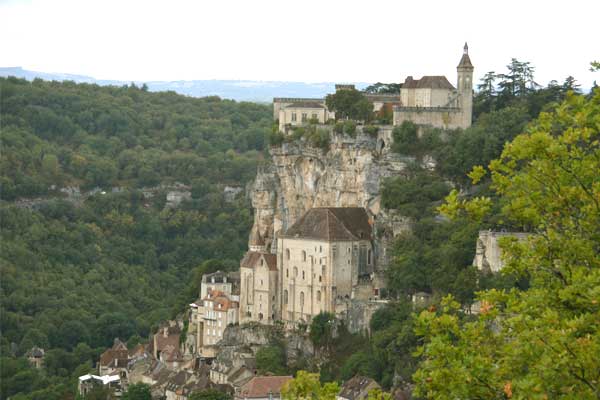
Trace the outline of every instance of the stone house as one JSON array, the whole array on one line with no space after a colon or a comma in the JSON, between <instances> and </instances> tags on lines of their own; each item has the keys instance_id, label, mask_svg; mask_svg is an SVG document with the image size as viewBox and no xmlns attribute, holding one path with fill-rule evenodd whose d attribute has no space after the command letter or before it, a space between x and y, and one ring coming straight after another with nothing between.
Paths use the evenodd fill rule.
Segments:
<instances>
[{"instance_id":1,"label":"stone house","mask_svg":"<svg viewBox=\"0 0 600 400\"><path fill-rule=\"evenodd\" d=\"M381 389L380 385L377 382L370 378L358 375L357 375L352 378L344 383L341 388L339 393L336 398L336 400L363 400L367 399L370 391L374 389Z\"/></svg>"},{"instance_id":2,"label":"stone house","mask_svg":"<svg viewBox=\"0 0 600 400\"><path fill-rule=\"evenodd\" d=\"M181 326L175 321L170 321L158 328L158 332L153 335L151 350L151 352L156 359L167 363L171 367L178 367L181 360L180 345Z\"/></svg>"},{"instance_id":3,"label":"stone house","mask_svg":"<svg viewBox=\"0 0 600 400\"><path fill-rule=\"evenodd\" d=\"M240 300L240 323L253 321L267 324L271 324L277 319L278 277L276 255L264 251L259 247L261 242L254 240L251 244L251 249L255 249L246 253L240 264L241 287Z\"/></svg>"},{"instance_id":4,"label":"stone house","mask_svg":"<svg viewBox=\"0 0 600 400\"><path fill-rule=\"evenodd\" d=\"M196 302L201 304L197 308L197 312L202 321L200 354L205 357L214 357L214 346L222 339L224 330L229 325L238 323L239 307L239 302L232 300L229 296L222 292L209 290L206 297Z\"/></svg>"},{"instance_id":5,"label":"stone house","mask_svg":"<svg viewBox=\"0 0 600 400\"><path fill-rule=\"evenodd\" d=\"M105 375L100 376L98 375L87 374L79 377L78 380L78 393L82 396L84 396L98 386L102 386L109 389L116 396L121 396L123 391L121 379L118 373L117 374Z\"/></svg>"},{"instance_id":6,"label":"stone house","mask_svg":"<svg viewBox=\"0 0 600 400\"><path fill-rule=\"evenodd\" d=\"M278 307L280 318L288 325L294 325L298 323L309 323L314 316L322 312L336 313L336 303L340 300L351 299L353 295L353 288L358 287L360 277L368 277L374 270L374 263L371 222L365 208L353 207L340 208L326 207L310 209L283 234L279 235L277 246L277 262L279 273L280 298Z\"/></svg>"},{"instance_id":7,"label":"stone house","mask_svg":"<svg viewBox=\"0 0 600 400\"><path fill-rule=\"evenodd\" d=\"M98 371L100 376L112 374L118 372L121 377L125 379L127 376L127 365L130 358L129 351L126 344L115 337L113 346L101 354L98 364Z\"/></svg>"},{"instance_id":8,"label":"stone house","mask_svg":"<svg viewBox=\"0 0 600 400\"><path fill-rule=\"evenodd\" d=\"M281 389L287 382L293 379L291 376L256 376L251 379L241 387L240 391L236 393L234 399L237 400L277 400L281 398Z\"/></svg>"}]
</instances>

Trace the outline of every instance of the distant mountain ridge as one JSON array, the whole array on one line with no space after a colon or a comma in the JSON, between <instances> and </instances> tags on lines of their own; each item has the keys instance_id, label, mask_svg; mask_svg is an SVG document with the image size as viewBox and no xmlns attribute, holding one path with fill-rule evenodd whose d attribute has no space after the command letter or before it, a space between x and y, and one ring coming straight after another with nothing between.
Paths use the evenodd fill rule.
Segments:
<instances>
[{"instance_id":1,"label":"distant mountain ridge","mask_svg":"<svg viewBox=\"0 0 600 400\"><path fill-rule=\"evenodd\" d=\"M274 97L293 97L320 98L335 91L335 82L308 83L304 82L236 80L196 80L188 81L183 80L179 81L133 81L137 86L146 83L150 91L174 91L180 94L196 97L215 96L225 99L231 99L239 101L266 102L271 102ZM62 81L71 80L80 83L94 83L100 85L115 85L120 86L131 83L130 81L106 80L99 80L88 76L63 73L49 73L26 70L21 67L0 67L0 77L14 76L28 80L38 79ZM370 84L365 82L351 82L358 88L364 88Z\"/></svg>"}]
</instances>

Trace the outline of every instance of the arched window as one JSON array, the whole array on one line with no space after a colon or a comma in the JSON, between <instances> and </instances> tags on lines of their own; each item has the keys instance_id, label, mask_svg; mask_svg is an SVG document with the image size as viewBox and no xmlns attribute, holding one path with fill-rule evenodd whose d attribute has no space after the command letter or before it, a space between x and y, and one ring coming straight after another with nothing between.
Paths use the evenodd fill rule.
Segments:
<instances>
[{"instance_id":1,"label":"arched window","mask_svg":"<svg viewBox=\"0 0 600 400\"><path fill-rule=\"evenodd\" d=\"M369 264L369 266L372 262L371 257L372 259L372 253L371 249L368 249L367 254L367 264Z\"/></svg>"},{"instance_id":2,"label":"arched window","mask_svg":"<svg viewBox=\"0 0 600 400\"><path fill-rule=\"evenodd\" d=\"M283 297L284 304L286 304L287 306L288 302L288 291L286 290L284 290L284 299Z\"/></svg>"},{"instance_id":3,"label":"arched window","mask_svg":"<svg viewBox=\"0 0 600 400\"><path fill-rule=\"evenodd\" d=\"M302 271L302 278L304 281L305 277L305 271Z\"/></svg>"},{"instance_id":4,"label":"arched window","mask_svg":"<svg viewBox=\"0 0 600 400\"><path fill-rule=\"evenodd\" d=\"M303 250L302 253L302 261L305 262L306 262L307 257L306 253L307 252Z\"/></svg>"},{"instance_id":5,"label":"arched window","mask_svg":"<svg viewBox=\"0 0 600 400\"><path fill-rule=\"evenodd\" d=\"M290 257L290 250L288 249L286 249L286 259L288 259L289 261Z\"/></svg>"},{"instance_id":6,"label":"arched window","mask_svg":"<svg viewBox=\"0 0 600 400\"><path fill-rule=\"evenodd\" d=\"M286 268L286 278L289 277L289 269Z\"/></svg>"},{"instance_id":7,"label":"arched window","mask_svg":"<svg viewBox=\"0 0 600 400\"><path fill-rule=\"evenodd\" d=\"M304 292L300 292L300 307L302 308L304 305Z\"/></svg>"},{"instance_id":8,"label":"arched window","mask_svg":"<svg viewBox=\"0 0 600 400\"><path fill-rule=\"evenodd\" d=\"M317 291L317 296L316 294L317 301L321 301L321 291Z\"/></svg>"}]
</instances>

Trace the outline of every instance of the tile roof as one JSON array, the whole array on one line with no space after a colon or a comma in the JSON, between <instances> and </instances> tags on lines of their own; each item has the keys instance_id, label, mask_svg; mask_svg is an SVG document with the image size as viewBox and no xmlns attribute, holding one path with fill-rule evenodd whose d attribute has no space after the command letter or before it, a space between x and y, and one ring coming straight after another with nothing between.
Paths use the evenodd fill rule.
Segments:
<instances>
[{"instance_id":1,"label":"tile roof","mask_svg":"<svg viewBox=\"0 0 600 400\"><path fill-rule=\"evenodd\" d=\"M454 86L449 82L445 76L424 76L420 79L415 80L410 76L406 78L406 79L403 85L402 84L402 89L416 89L421 88L440 89L444 89L455 90Z\"/></svg>"},{"instance_id":2,"label":"tile roof","mask_svg":"<svg viewBox=\"0 0 600 400\"><path fill-rule=\"evenodd\" d=\"M244 256L240 263L241 267L248 268L255 268L259 263L261 258L265 258L264 259L270 271L277 271L277 266L276 255L271 253L264 252L260 252L248 251Z\"/></svg>"},{"instance_id":3,"label":"tile roof","mask_svg":"<svg viewBox=\"0 0 600 400\"><path fill-rule=\"evenodd\" d=\"M209 290L208 295L203 301L211 301L216 305L212 308L216 311L226 311L232 308L238 308L238 303L229 299L227 295L225 295L222 291L214 290Z\"/></svg>"},{"instance_id":4,"label":"tile roof","mask_svg":"<svg viewBox=\"0 0 600 400\"><path fill-rule=\"evenodd\" d=\"M340 208L328 207L326 208L313 208L309 210L286 231L283 237L294 238L308 238L328 241L349 240L371 240L372 228L367 214L365 208L353 207L344 207Z\"/></svg>"},{"instance_id":5,"label":"tile roof","mask_svg":"<svg viewBox=\"0 0 600 400\"><path fill-rule=\"evenodd\" d=\"M281 393L282 386L293 378L290 376L256 376L241 387L240 396L244 398L262 398L269 397L269 394L277 395Z\"/></svg>"}]
</instances>

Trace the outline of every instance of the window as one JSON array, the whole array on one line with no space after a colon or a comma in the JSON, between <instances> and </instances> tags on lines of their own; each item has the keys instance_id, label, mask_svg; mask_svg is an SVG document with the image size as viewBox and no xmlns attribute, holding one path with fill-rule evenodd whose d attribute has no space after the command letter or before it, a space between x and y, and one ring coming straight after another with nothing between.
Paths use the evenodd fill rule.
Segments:
<instances>
[{"instance_id":1,"label":"window","mask_svg":"<svg viewBox=\"0 0 600 400\"><path fill-rule=\"evenodd\" d=\"M263 281L261 278L260 283L260 285L263 286Z\"/></svg>"},{"instance_id":2,"label":"window","mask_svg":"<svg viewBox=\"0 0 600 400\"><path fill-rule=\"evenodd\" d=\"M319 252L323 253L322 252L322 246L319 246Z\"/></svg>"},{"instance_id":3,"label":"window","mask_svg":"<svg viewBox=\"0 0 600 400\"><path fill-rule=\"evenodd\" d=\"M305 271L302 271L302 278L304 281L305 277Z\"/></svg>"},{"instance_id":4,"label":"window","mask_svg":"<svg viewBox=\"0 0 600 400\"><path fill-rule=\"evenodd\" d=\"M308 118L307 115L307 113L302 113L302 122L306 122Z\"/></svg>"},{"instance_id":5,"label":"window","mask_svg":"<svg viewBox=\"0 0 600 400\"><path fill-rule=\"evenodd\" d=\"M322 267L322 275L326 275L326 267L324 264Z\"/></svg>"},{"instance_id":6,"label":"window","mask_svg":"<svg viewBox=\"0 0 600 400\"><path fill-rule=\"evenodd\" d=\"M337 254L337 248L334 244L332 247L332 255L333 259L335 259Z\"/></svg>"},{"instance_id":7,"label":"window","mask_svg":"<svg viewBox=\"0 0 600 400\"><path fill-rule=\"evenodd\" d=\"M300 307L302 308L304 305L304 292L300 292Z\"/></svg>"},{"instance_id":8,"label":"window","mask_svg":"<svg viewBox=\"0 0 600 400\"><path fill-rule=\"evenodd\" d=\"M317 301L321 301L321 291L317 291L317 296L316 294Z\"/></svg>"},{"instance_id":9,"label":"window","mask_svg":"<svg viewBox=\"0 0 600 400\"><path fill-rule=\"evenodd\" d=\"M260 263L261 266L264 266L264 259L261 258Z\"/></svg>"},{"instance_id":10,"label":"window","mask_svg":"<svg viewBox=\"0 0 600 400\"><path fill-rule=\"evenodd\" d=\"M311 119L315 120L319 118L318 117L316 113L312 113L311 118Z\"/></svg>"},{"instance_id":11,"label":"window","mask_svg":"<svg viewBox=\"0 0 600 400\"><path fill-rule=\"evenodd\" d=\"M290 250L288 249L286 249L286 259L288 259L289 261L290 257Z\"/></svg>"},{"instance_id":12,"label":"window","mask_svg":"<svg viewBox=\"0 0 600 400\"><path fill-rule=\"evenodd\" d=\"M322 277L323 276L319 275L319 282L322 282Z\"/></svg>"},{"instance_id":13,"label":"window","mask_svg":"<svg viewBox=\"0 0 600 400\"><path fill-rule=\"evenodd\" d=\"M347 249L347 253L350 254L351 250L351 249L349 246Z\"/></svg>"},{"instance_id":14,"label":"window","mask_svg":"<svg viewBox=\"0 0 600 400\"><path fill-rule=\"evenodd\" d=\"M284 304L286 304L287 306L288 302L288 291L286 290L284 290L284 296L283 300Z\"/></svg>"},{"instance_id":15,"label":"window","mask_svg":"<svg viewBox=\"0 0 600 400\"><path fill-rule=\"evenodd\" d=\"M292 113L291 116L291 118L292 122L296 122L297 120L297 115L296 113Z\"/></svg>"},{"instance_id":16,"label":"window","mask_svg":"<svg viewBox=\"0 0 600 400\"><path fill-rule=\"evenodd\" d=\"M372 259L372 253L371 249L368 249L367 254L367 264L369 264L369 266L372 262L371 257Z\"/></svg>"},{"instance_id":17,"label":"window","mask_svg":"<svg viewBox=\"0 0 600 400\"><path fill-rule=\"evenodd\" d=\"M286 278L289 277L289 269L286 269Z\"/></svg>"},{"instance_id":18,"label":"window","mask_svg":"<svg viewBox=\"0 0 600 400\"><path fill-rule=\"evenodd\" d=\"M302 253L302 261L305 262L306 262L306 251L303 250Z\"/></svg>"}]
</instances>

